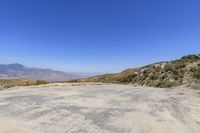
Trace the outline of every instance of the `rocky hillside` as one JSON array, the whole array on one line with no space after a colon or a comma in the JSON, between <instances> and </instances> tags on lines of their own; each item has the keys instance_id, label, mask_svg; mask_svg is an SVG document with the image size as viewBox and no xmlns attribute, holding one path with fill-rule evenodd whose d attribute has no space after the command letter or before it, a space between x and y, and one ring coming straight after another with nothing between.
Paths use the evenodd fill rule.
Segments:
<instances>
[{"instance_id":1,"label":"rocky hillside","mask_svg":"<svg viewBox=\"0 0 200 133\"><path fill-rule=\"evenodd\" d=\"M165 62L161 62L142 67L141 68L131 69L126 70L120 73L113 74L109 74L92 77L87 79L81 80L79 81L90 82L102 82L123 83L130 83L142 85L146 86L163 87L170 87L177 86L185 84L190 84L198 83L200 80L200 55L187 55L189 56L185 56L178 60Z\"/></svg>"},{"instance_id":2,"label":"rocky hillside","mask_svg":"<svg viewBox=\"0 0 200 133\"><path fill-rule=\"evenodd\" d=\"M27 67L20 64L12 64L4 65L6 64L1 64L0 67L0 79L18 79L22 78L34 80L43 80L52 82L57 81L63 81L75 79L81 78L85 78L89 76L88 75L75 73L67 73L59 71L57 71L49 69L33 68Z\"/></svg>"}]
</instances>

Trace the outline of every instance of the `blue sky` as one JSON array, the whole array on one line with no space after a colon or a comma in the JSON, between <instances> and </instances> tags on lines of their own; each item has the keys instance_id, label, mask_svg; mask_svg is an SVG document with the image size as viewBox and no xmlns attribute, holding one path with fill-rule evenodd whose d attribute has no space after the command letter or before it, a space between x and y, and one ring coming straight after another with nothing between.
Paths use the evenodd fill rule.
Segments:
<instances>
[{"instance_id":1,"label":"blue sky","mask_svg":"<svg viewBox=\"0 0 200 133\"><path fill-rule=\"evenodd\" d=\"M135 67L159 61L175 59L188 54L200 54L200 0L0 0L0 63L21 63L30 66L56 69L71 72L117 72L130 67Z\"/></svg>"}]
</instances>

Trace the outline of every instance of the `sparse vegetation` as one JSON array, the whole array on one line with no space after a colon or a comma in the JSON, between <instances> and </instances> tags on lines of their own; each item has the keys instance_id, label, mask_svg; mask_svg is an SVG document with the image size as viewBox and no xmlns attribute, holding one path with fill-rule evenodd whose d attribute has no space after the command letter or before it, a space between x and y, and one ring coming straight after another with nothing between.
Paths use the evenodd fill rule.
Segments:
<instances>
[{"instance_id":1,"label":"sparse vegetation","mask_svg":"<svg viewBox=\"0 0 200 133\"><path fill-rule=\"evenodd\" d=\"M68 83L76 83L80 81L81 80L69 80Z\"/></svg>"},{"instance_id":2,"label":"sparse vegetation","mask_svg":"<svg viewBox=\"0 0 200 133\"><path fill-rule=\"evenodd\" d=\"M190 56L185 56L178 60L173 61L169 62L162 62L142 67L142 68L133 69L129 69L120 73L114 74L109 74L92 77L87 79L81 80L79 81L90 82L104 82L109 83L107 82L118 83L132 83L140 85L150 86L166 88L167 87L172 87L181 85L185 84L189 84L195 81L200 83L200 55L188 55Z\"/></svg>"},{"instance_id":3,"label":"sparse vegetation","mask_svg":"<svg viewBox=\"0 0 200 133\"><path fill-rule=\"evenodd\" d=\"M36 84L35 82L36 85L47 84L48 82L41 80L36 80Z\"/></svg>"},{"instance_id":4,"label":"sparse vegetation","mask_svg":"<svg viewBox=\"0 0 200 133\"><path fill-rule=\"evenodd\" d=\"M198 79L200 79L200 68L193 68L192 70L191 68L193 78Z\"/></svg>"},{"instance_id":5,"label":"sparse vegetation","mask_svg":"<svg viewBox=\"0 0 200 133\"><path fill-rule=\"evenodd\" d=\"M45 81L38 80L36 81L24 79L20 79L6 80L1 79L0 82L0 89L11 88L11 87L20 86L31 86L36 85L47 84L47 82Z\"/></svg>"}]
</instances>

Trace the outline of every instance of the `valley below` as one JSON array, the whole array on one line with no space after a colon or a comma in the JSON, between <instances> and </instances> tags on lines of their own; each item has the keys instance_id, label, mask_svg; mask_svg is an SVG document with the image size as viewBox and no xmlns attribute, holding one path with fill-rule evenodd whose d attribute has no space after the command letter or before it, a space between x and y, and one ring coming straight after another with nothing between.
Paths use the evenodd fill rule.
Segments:
<instances>
[{"instance_id":1,"label":"valley below","mask_svg":"<svg viewBox=\"0 0 200 133\"><path fill-rule=\"evenodd\" d=\"M25 87L15 87L3 90L0 91L0 133L79 133L199 133L200 129L200 89L190 89L183 86L171 88L163 88L145 87L130 85L111 84L93 83L55 83L45 85Z\"/></svg>"}]
</instances>

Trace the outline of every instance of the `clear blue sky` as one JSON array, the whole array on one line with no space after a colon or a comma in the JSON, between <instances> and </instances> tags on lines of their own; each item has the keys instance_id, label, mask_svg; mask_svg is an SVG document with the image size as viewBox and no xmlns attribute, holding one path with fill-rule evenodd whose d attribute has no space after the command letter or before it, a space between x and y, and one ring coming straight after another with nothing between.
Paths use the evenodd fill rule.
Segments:
<instances>
[{"instance_id":1,"label":"clear blue sky","mask_svg":"<svg viewBox=\"0 0 200 133\"><path fill-rule=\"evenodd\" d=\"M140 66L158 61L175 59L188 54L196 54L200 53L200 0L0 0L0 63L21 63L29 66L49 68L73 72L116 72L131 67Z\"/></svg>"}]
</instances>

